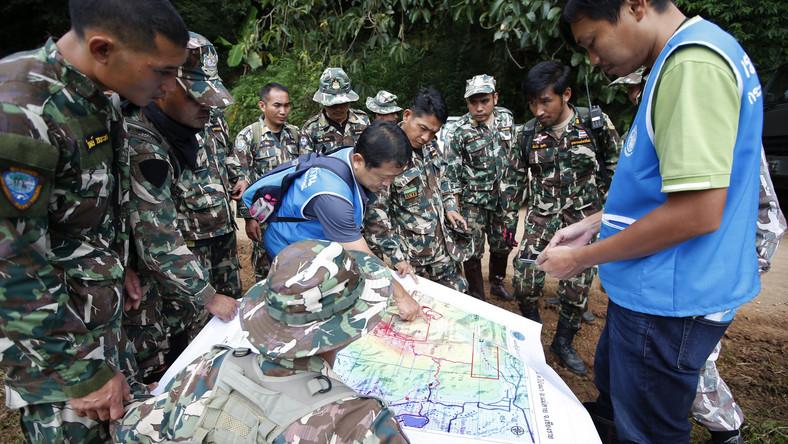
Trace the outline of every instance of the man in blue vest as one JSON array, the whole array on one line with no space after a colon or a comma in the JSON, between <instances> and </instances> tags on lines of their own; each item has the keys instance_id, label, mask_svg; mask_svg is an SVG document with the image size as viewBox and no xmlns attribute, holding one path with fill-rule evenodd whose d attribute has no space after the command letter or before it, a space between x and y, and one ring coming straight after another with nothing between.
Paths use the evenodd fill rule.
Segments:
<instances>
[{"instance_id":1,"label":"man in blue vest","mask_svg":"<svg viewBox=\"0 0 788 444\"><path fill-rule=\"evenodd\" d=\"M310 239L325 240L341 243L345 249L373 254L362 235L362 227L369 194L386 190L395 178L408 167L412 154L412 149L406 134L392 121L376 121L362 132L355 146L339 149L329 155L343 161L347 165L346 178L326 168L311 168L296 179L284 195L275 220L270 222L264 236L265 249L271 258L275 257L283 248L298 241ZM411 320L421 315L421 307L395 280L394 297L401 318Z\"/></svg>"},{"instance_id":2,"label":"man in blue vest","mask_svg":"<svg viewBox=\"0 0 788 444\"><path fill-rule=\"evenodd\" d=\"M647 443L688 443L691 428L688 417L701 368L732 320L736 310L759 293L758 263L754 248L758 200L763 105L758 77L748 56L734 38L715 25L698 17L688 19L670 0L627 0L604 2L569 0L563 11L563 19L577 43L588 51L591 62L611 76L624 76L645 65L649 71L638 112L623 147L604 210L558 232L537 260L543 270L561 279L578 274L582 270L600 263L600 278L610 297L606 325L600 338L595 357L595 382L600 394L596 402L587 405L600 429L603 424L615 424L602 430L603 439ZM599 232L601 240L587 244Z\"/></svg>"}]
</instances>

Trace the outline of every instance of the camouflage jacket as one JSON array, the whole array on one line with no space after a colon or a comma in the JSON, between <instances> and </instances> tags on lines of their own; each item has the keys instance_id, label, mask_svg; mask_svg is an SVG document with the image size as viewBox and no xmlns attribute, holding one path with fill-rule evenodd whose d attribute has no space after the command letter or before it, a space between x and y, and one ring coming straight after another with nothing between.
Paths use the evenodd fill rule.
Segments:
<instances>
[{"instance_id":1,"label":"camouflage jacket","mask_svg":"<svg viewBox=\"0 0 788 444\"><path fill-rule=\"evenodd\" d=\"M414 149L410 167L394 179L390 188L376 195L366 214L364 226L366 238L374 246L378 247L394 264L403 261L425 265L435 262L436 255L454 248L453 241L445 227L445 211L457 211L457 202L445 178L446 160L438 151L436 142L432 141L420 149Z\"/></svg>"},{"instance_id":2,"label":"camouflage jacket","mask_svg":"<svg viewBox=\"0 0 788 444\"><path fill-rule=\"evenodd\" d=\"M217 237L232 232L235 228L230 196L230 168L227 161L231 148L225 120L219 111L214 111L208 124L204 130L196 135L201 148L198 152L196 169L183 168L180 173L174 194L178 211L178 227L187 242Z\"/></svg>"},{"instance_id":3,"label":"camouflage jacket","mask_svg":"<svg viewBox=\"0 0 788 444\"><path fill-rule=\"evenodd\" d=\"M173 197L175 181L181 170L178 162L171 160L169 144L137 107L127 117L131 172L131 194L129 204L130 226L137 260L136 269L144 286L155 287L162 292L179 295L199 307L210 301L216 291L209 282L208 276L197 259L187 247L184 239L176 224L178 214ZM153 281L156 285L144 285Z\"/></svg>"},{"instance_id":4,"label":"camouflage jacket","mask_svg":"<svg viewBox=\"0 0 788 444\"><path fill-rule=\"evenodd\" d=\"M0 363L6 374L6 403L13 409L31 403L59 402L96 391L114 375L117 349L104 346L120 325L120 299L124 265L124 258L114 249L117 231L118 171L114 162L122 160L125 129L119 114L99 87L63 59L51 38L42 48L9 56L0 61L0 181L3 191L0 201L0 329L2 336Z\"/></svg>"},{"instance_id":5,"label":"camouflage jacket","mask_svg":"<svg viewBox=\"0 0 788 444\"><path fill-rule=\"evenodd\" d=\"M360 110L350 108L349 112L349 116L344 126L344 131L340 132L337 128L330 123L323 111L312 117L305 122L300 132L299 145L299 153L313 152L324 153L332 151L337 148L343 146L354 146L363 131L370 123L369 119L366 113Z\"/></svg>"},{"instance_id":6,"label":"camouflage jacket","mask_svg":"<svg viewBox=\"0 0 788 444\"><path fill-rule=\"evenodd\" d=\"M500 209L501 178L509 167L509 158L514 139L514 125L512 113L507 108L495 107L490 125L476 123L469 113L461 117L457 122L449 144L449 149L446 154L449 164L447 175L453 191L460 194L460 204L479 206L489 210Z\"/></svg>"},{"instance_id":7,"label":"camouflage jacket","mask_svg":"<svg viewBox=\"0 0 788 444\"><path fill-rule=\"evenodd\" d=\"M560 138L536 121L527 123L520 132L530 125L534 125L534 135L530 147L522 146L524 138L518 131L517 143L512 151L511 165L505 179L505 188L515 191L512 198L506 200L516 206L513 210L518 210L521 203L525 200L529 209L540 215L553 215L567 209L595 211L601 210L618 160L621 139L609 118L605 115L605 126L597 140L597 147L592 141L591 129L587 129L573 106L574 117ZM604 165L597 164L600 159L604 159ZM601 167L607 170L604 174L600 172Z\"/></svg>"},{"instance_id":8,"label":"camouflage jacket","mask_svg":"<svg viewBox=\"0 0 788 444\"><path fill-rule=\"evenodd\" d=\"M194 436L212 393L221 367L227 356L232 354L231 350L214 349L192 362L171 381L163 394L133 405L128 409L123 419L112 425L112 432L115 442L124 443L199 442ZM407 442L392 412L376 400L357 395L326 405L294 422L271 442L278 444L297 442L303 444L344 443L403 443ZM270 378L293 376L306 370L328 375L333 374L327 363L318 357L306 358L290 362L304 363L306 367L293 370L282 367L271 361L264 360L260 355L249 355L246 359L254 359L261 370ZM235 423L235 436L244 436L245 426L240 423ZM205 442L221 442L220 438L209 434ZM247 442L265 443L264 437L258 436L256 441L252 441L247 434Z\"/></svg>"},{"instance_id":9,"label":"camouflage jacket","mask_svg":"<svg viewBox=\"0 0 788 444\"><path fill-rule=\"evenodd\" d=\"M278 139L274 134L265 124L262 116L258 121L248 126L237 134L232 157L239 159L237 164L243 165L247 168L241 173L230 172L240 180L245 179L251 184L258 180L261 176L282 163L298 157L298 143L299 131L297 127L286 123ZM248 210L240 200L237 206L241 217L250 218Z\"/></svg>"}]
</instances>

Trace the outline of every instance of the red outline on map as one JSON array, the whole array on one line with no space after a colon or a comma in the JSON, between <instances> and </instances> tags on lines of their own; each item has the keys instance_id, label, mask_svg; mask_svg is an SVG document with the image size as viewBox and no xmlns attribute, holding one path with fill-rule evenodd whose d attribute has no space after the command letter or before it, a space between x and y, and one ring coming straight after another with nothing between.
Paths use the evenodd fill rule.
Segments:
<instances>
[{"instance_id":1,"label":"red outline on map","mask_svg":"<svg viewBox=\"0 0 788 444\"><path fill-rule=\"evenodd\" d=\"M471 378L479 379L494 380L500 380L500 370L499 349L497 346L495 347L496 355L496 371L497 375L496 377L480 376L476 376L473 374L474 366L474 361L476 345L475 333L474 331L472 343L473 343L471 360L470 375Z\"/></svg>"}]
</instances>

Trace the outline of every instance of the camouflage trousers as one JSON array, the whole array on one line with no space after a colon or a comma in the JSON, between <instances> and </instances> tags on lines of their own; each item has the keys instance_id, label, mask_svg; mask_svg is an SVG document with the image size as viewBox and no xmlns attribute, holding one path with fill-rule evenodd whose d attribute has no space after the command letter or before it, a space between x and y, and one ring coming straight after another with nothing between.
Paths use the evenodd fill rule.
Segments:
<instances>
[{"instance_id":1,"label":"camouflage trousers","mask_svg":"<svg viewBox=\"0 0 788 444\"><path fill-rule=\"evenodd\" d=\"M515 296L521 304L529 308L535 308L543 294L545 279L545 273L537 268L536 264L520 261L519 257L524 254L537 254L544 250L555 232L563 227L583 218L583 214L579 212L565 212L558 215L544 216L529 212L526 218L525 231L523 238L520 243L518 253L513 260L514 270L513 285ZM596 272L596 268L589 268L580 274L569 279L559 281L557 294L560 301L559 316L559 321L573 329L580 329L581 317L587 306L589 290Z\"/></svg>"},{"instance_id":2,"label":"camouflage trousers","mask_svg":"<svg viewBox=\"0 0 788 444\"><path fill-rule=\"evenodd\" d=\"M242 296L242 288L240 276L240 265L238 257L236 235L234 231L223 235L203 240L187 241L187 245L210 276L210 282L217 292L237 299ZM203 309L193 321L184 326L190 339L194 338L204 326L210 318L210 313ZM165 318L178 317L177 312L172 312L165 303L164 314Z\"/></svg>"},{"instance_id":3,"label":"camouflage trousers","mask_svg":"<svg viewBox=\"0 0 788 444\"><path fill-rule=\"evenodd\" d=\"M415 271L416 275L425 277L433 281L462 293L467 293L468 287L468 283L462 273L460 263L456 261L448 255L444 248L443 251L434 261L426 264L411 263Z\"/></svg>"},{"instance_id":4,"label":"camouflage trousers","mask_svg":"<svg viewBox=\"0 0 788 444\"><path fill-rule=\"evenodd\" d=\"M78 416L68 404L64 403L57 403L30 405L23 407L20 412L20 424L27 443L43 444L60 443L87 444L112 442L108 429L108 423L104 421L98 421Z\"/></svg>"},{"instance_id":5,"label":"camouflage trousers","mask_svg":"<svg viewBox=\"0 0 788 444\"><path fill-rule=\"evenodd\" d=\"M734 399L730 389L720 376L716 366L716 361L720 354L721 343L718 343L701 370L695 398L692 405L691 414L696 421L710 431L731 431L739 429L742 425L744 420L742 411Z\"/></svg>"},{"instance_id":6,"label":"camouflage trousers","mask_svg":"<svg viewBox=\"0 0 788 444\"><path fill-rule=\"evenodd\" d=\"M461 214L468 224L469 231L474 243L474 255L467 260L476 259L482 259L485 251L485 236L490 246L491 254L507 255L511 252L512 248L505 243L503 237L503 232L506 222L503 210L489 210L479 206L468 204L461 204Z\"/></svg>"},{"instance_id":7,"label":"camouflage trousers","mask_svg":"<svg viewBox=\"0 0 788 444\"><path fill-rule=\"evenodd\" d=\"M264 279L268 276L272 262L265 249L262 241L258 242L253 242L253 247L251 257L251 262L254 270L255 282L258 282Z\"/></svg>"}]
</instances>

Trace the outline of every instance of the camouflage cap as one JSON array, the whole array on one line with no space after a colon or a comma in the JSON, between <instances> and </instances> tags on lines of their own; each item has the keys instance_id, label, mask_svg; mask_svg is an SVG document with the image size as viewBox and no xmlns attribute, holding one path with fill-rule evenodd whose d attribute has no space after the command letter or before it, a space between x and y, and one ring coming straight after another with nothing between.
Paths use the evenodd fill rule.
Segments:
<instances>
[{"instance_id":1,"label":"camouflage cap","mask_svg":"<svg viewBox=\"0 0 788 444\"><path fill-rule=\"evenodd\" d=\"M374 328L378 323L392 293L392 278L390 270L375 256L355 251L346 251L340 243L314 240L308 240L293 244L282 250L273 262L268 278L250 288L242 300L240 318L241 326L248 334L248 340L258 348L261 353L273 359L281 358L294 359L312 356L342 347Z\"/></svg>"},{"instance_id":2,"label":"camouflage cap","mask_svg":"<svg viewBox=\"0 0 788 444\"><path fill-rule=\"evenodd\" d=\"M187 45L188 55L186 62L178 68L177 75L178 82L200 105L222 108L226 107L233 103L233 98L222 82L219 76L217 67L219 58L216 49L206 38L190 31L190 38Z\"/></svg>"},{"instance_id":3,"label":"camouflage cap","mask_svg":"<svg viewBox=\"0 0 788 444\"><path fill-rule=\"evenodd\" d=\"M396 113L402 111L402 109L396 102L397 96L385 90L382 90L377 93L375 97L367 97L366 102L366 106L371 112L382 115Z\"/></svg>"},{"instance_id":4,"label":"camouflage cap","mask_svg":"<svg viewBox=\"0 0 788 444\"><path fill-rule=\"evenodd\" d=\"M464 96L466 99L473 95L478 94L494 93L496 90L496 82L494 78L486 74L480 74L482 75L477 75L466 81L466 88Z\"/></svg>"},{"instance_id":5,"label":"camouflage cap","mask_svg":"<svg viewBox=\"0 0 788 444\"><path fill-rule=\"evenodd\" d=\"M350 79L342 68L327 68L321 75L318 89L313 96L314 101L324 106L329 106L358 101L359 97L358 94L352 90Z\"/></svg>"}]
</instances>

